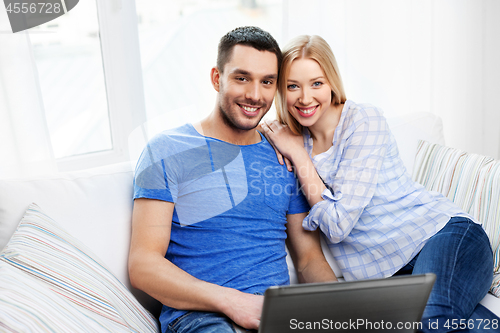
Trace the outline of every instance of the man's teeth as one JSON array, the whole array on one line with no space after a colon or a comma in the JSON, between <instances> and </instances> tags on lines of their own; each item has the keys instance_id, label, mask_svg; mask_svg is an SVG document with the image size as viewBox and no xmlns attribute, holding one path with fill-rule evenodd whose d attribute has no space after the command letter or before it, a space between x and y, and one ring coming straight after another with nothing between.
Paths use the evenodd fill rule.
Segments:
<instances>
[{"instance_id":1,"label":"man's teeth","mask_svg":"<svg viewBox=\"0 0 500 333\"><path fill-rule=\"evenodd\" d=\"M309 114L313 112L316 108L317 107L313 107L305 109L299 108L298 108L301 112L305 114Z\"/></svg>"},{"instance_id":2,"label":"man's teeth","mask_svg":"<svg viewBox=\"0 0 500 333\"><path fill-rule=\"evenodd\" d=\"M241 107L248 112L254 112L258 110L260 108L256 107L252 107L244 106L242 105Z\"/></svg>"}]
</instances>

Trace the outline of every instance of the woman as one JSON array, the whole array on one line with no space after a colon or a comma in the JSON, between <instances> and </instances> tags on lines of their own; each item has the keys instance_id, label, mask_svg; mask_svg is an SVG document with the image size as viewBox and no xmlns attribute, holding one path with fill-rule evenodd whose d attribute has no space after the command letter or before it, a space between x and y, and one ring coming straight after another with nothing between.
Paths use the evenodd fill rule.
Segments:
<instances>
[{"instance_id":1,"label":"woman","mask_svg":"<svg viewBox=\"0 0 500 333\"><path fill-rule=\"evenodd\" d=\"M493 271L492 251L487 237L481 226L452 202L440 194L428 191L412 180L399 156L396 143L380 110L372 106L357 104L346 99L336 60L328 44L319 36L298 36L285 47L279 82L277 99L278 121L263 123L262 128L271 143L293 164L303 190L312 208L303 222L304 229L313 230L319 227L328 239L330 248L346 280L388 277L400 274L419 274L433 272L437 278L422 319L425 332L438 323L442 332L456 328L452 324L471 317L475 310L477 316L496 318L490 311L478 304L490 287ZM475 328L473 323L467 328Z\"/></svg>"}]
</instances>

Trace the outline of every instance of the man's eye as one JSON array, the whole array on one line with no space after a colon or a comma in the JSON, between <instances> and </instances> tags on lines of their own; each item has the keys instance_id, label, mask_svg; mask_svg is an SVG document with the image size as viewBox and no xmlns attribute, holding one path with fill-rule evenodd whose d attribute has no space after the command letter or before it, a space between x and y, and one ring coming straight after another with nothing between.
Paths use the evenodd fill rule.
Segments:
<instances>
[{"instance_id":1,"label":"man's eye","mask_svg":"<svg viewBox=\"0 0 500 333\"><path fill-rule=\"evenodd\" d=\"M273 83L273 81L268 80L264 80L263 83L265 85L272 85Z\"/></svg>"},{"instance_id":2,"label":"man's eye","mask_svg":"<svg viewBox=\"0 0 500 333\"><path fill-rule=\"evenodd\" d=\"M246 81L246 78L242 77L237 77L236 80L244 82L242 81Z\"/></svg>"}]
</instances>

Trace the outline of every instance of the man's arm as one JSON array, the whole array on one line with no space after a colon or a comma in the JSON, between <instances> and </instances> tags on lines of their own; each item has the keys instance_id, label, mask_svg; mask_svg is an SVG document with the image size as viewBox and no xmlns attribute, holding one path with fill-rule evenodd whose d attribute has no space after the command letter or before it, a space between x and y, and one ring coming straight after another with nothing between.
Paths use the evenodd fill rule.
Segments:
<instances>
[{"instance_id":1,"label":"man's arm","mask_svg":"<svg viewBox=\"0 0 500 333\"><path fill-rule=\"evenodd\" d=\"M308 231L302 228L302 222L307 214L304 213L300 214L291 214L287 215L287 245L296 270L299 282L303 283L337 281L337 278L325 258L320 244L319 231Z\"/></svg>"},{"instance_id":2,"label":"man's arm","mask_svg":"<svg viewBox=\"0 0 500 333\"><path fill-rule=\"evenodd\" d=\"M132 233L129 257L129 275L132 286L144 291L167 306L182 310L192 310L216 312L224 313L236 323L246 328L258 329L263 301L263 297L244 293L237 290L220 286L200 280L177 267L164 257L167 251L170 240L171 227L174 203L149 199L135 199L134 204L132 223Z\"/></svg>"}]
</instances>

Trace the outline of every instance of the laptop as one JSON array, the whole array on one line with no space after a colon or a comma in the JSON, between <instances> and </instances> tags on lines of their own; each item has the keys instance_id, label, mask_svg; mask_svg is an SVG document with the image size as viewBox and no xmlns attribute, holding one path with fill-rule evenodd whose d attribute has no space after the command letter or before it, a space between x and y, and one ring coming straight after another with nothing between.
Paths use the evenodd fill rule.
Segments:
<instances>
[{"instance_id":1,"label":"laptop","mask_svg":"<svg viewBox=\"0 0 500 333\"><path fill-rule=\"evenodd\" d=\"M415 332L422 327L420 321L430 293L436 278L434 274L424 274L422 275L407 275L387 278L345 282L307 284L275 287L266 289L259 333L314 332Z\"/></svg>"}]
</instances>

